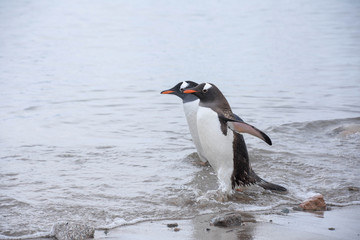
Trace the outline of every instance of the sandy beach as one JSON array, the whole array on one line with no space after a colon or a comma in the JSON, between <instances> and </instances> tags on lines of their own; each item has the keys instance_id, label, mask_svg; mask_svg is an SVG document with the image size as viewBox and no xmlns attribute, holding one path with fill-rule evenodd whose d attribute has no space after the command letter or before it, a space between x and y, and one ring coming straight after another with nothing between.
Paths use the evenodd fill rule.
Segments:
<instances>
[{"instance_id":1,"label":"sandy beach","mask_svg":"<svg viewBox=\"0 0 360 240\"><path fill-rule=\"evenodd\" d=\"M250 213L241 213L243 222L241 226L231 227L216 227L210 225L210 221L218 215L213 214L198 216L192 219L182 220L172 220L150 221L121 227L107 231L99 230L95 231L95 239L162 239L189 239L212 240L224 239L231 240L240 239L244 240L267 239L317 239L321 240L338 239L360 239L360 228L358 227L360 222L360 206L349 206L347 207L332 207L329 211L310 212L296 211L288 207L289 213L282 213L283 208L271 211L272 212ZM176 223L178 227L169 227L166 225Z\"/></svg>"}]
</instances>

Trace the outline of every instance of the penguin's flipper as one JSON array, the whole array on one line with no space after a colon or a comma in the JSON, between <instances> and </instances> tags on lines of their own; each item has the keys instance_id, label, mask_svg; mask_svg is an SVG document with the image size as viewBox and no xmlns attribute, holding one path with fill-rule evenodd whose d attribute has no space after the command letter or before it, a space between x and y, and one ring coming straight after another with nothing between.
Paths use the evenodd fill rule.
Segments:
<instances>
[{"instance_id":1,"label":"penguin's flipper","mask_svg":"<svg viewBox=\"0 0 360 240\"><path fill-rule=\"evenodd\" d=\"M233 122L228 121L227 125L228 123L229 128L236 132L241 133L247 133L257 137L261 139L270 145L272 145L272 141L271 140L265 133L253 126L244 122L239 122L231 121Z\"/></svg>"},{"instance_id":2,"label":"penguin's flipper","mask_svg":"<svg viewBox=\"0 0 360 240\"><path fill-rule=\"evenodd\" d=\"M219 118L226 122L228 127L232 130L238 133L247 133L257 137L261 139L267 143L267 144L272 145L272 141L271 140L265 133L253 126L244 122L243 120L236 115L234 114L235 119L231 119L226 117L223 115L219 115Z\"/></svg>"}]
</instances>

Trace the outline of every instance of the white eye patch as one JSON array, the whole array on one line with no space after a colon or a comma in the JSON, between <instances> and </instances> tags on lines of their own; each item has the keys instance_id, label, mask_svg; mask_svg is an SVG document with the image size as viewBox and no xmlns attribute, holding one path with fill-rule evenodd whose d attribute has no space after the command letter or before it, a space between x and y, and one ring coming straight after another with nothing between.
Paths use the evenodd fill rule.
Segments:
<instances>
[{"instance_id":1,"label":"white eye patch","mask_svg":"<svg viewBox=\"0 0 360 240\"><path fill-rule=\"evenodd\" d=\"M207 90L212 87L212 85L208 83L206 83L203 89L203 90Z\"/></svg>"},{"instance_id":2,"label":"white eye patch","mask_svg":"<svg viewBox=\"0 0 360 240\"><path fill-rule=\"evenodd\" d=\"M180 87L180 90L184 89L190 85L185 81L183 82L182 83Z\"/></svg>"}]
</instances>

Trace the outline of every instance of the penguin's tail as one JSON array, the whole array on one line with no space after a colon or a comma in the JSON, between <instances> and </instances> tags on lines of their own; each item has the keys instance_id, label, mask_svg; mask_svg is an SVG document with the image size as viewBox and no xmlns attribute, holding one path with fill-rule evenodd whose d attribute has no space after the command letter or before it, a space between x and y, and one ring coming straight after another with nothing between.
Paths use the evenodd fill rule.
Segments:
<instances>
[{"instance_id":1,"label":"penguin's tail","mask_svg":"<svg viewBox=\"0 0 360 240\"><path fill-rule=\"evenodd\" d=\"M283 192L287 192L287 189L285 187L275 184L268 182L261 178L252 170L251 169L251 174L253 178L254 178L256 182L254 183L256 184L267 190Z\"/></svg>"}]
</instances>

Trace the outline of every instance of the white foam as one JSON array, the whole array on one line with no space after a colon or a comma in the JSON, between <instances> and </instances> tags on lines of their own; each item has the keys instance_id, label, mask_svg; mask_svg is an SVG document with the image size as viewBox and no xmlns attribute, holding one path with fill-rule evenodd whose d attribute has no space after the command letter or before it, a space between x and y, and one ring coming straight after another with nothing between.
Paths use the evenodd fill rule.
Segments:
<instances>
[{"instance_id":1,"label":"white foam","mask_svg":"<svg viewBox=\"0 0 360 240\"><path fill-rule=\"evenodd\" d=\"M50 232L40 232L35 234L20 236L8 236L0 235L0 240L20 240L31 239L48 238L52 237Z\"/></svg>"}]
</instances>

